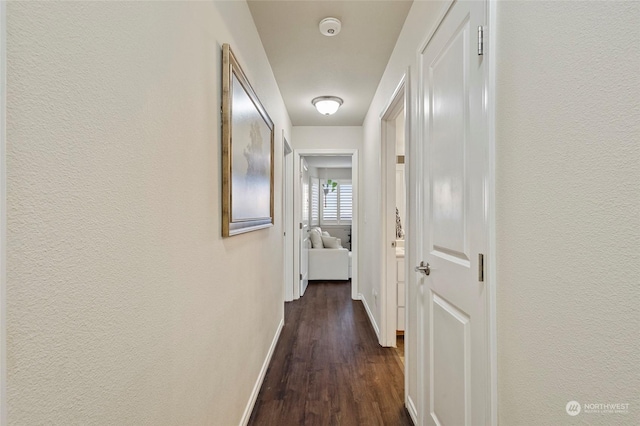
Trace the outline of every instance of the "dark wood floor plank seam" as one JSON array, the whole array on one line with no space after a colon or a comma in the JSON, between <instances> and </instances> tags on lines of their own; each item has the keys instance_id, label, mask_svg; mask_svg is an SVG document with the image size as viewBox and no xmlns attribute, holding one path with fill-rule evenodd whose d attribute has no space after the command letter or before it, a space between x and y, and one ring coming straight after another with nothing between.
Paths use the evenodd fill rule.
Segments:
<instances>
[{"instance_id":1,"label":"dark wood floor plank seam","mask_svg":"<svg viewBox=\"0 0 640 426\"><path fill-rule=\"evenodd\" d=\"M349 282L315 282L309 285L304 297L296 301L285 304L285 324L248 424L261 426L334 425L353 426L368 425L412 425L411 420L404 406L404 376L398 355L393 349L380 347L361 301L351 301L351 287Z\"/></svg>"}]
</instances>

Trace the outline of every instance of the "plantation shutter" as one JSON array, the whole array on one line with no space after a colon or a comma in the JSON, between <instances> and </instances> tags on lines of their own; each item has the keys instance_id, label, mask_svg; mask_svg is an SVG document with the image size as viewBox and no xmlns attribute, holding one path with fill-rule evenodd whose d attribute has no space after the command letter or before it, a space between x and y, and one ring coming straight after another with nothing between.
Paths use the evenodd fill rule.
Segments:
<instances>
[{"instance_id":1,"label":"plantation shutter","mask_svg":"<svg viewBox=\"0 0 640 426\"><path fill-rule=\"evenodd\" d=\"M351 183L343 183L339 185L339 222L344 223L351 222L352 218L352 187Z\"/></svg>"},{"instance_id":2,"label":"plantation shutter","mask_svg":"<svg viewBox=\"0 0 640 426\"><path fill-rule=\"evenodd\" d=\"M323 193L324 196L322 208L322 219L324 224L330 223L334 223L334 224L338 222L338 187L336 190L332 192L330 191L326 194Z\"/></svg>"},{"instance_id":3,"label":"plantation shutter","mask_svg":"<svg viewBox=\"0 0 640 426\"><path fill-rule=\"evenodd\" d=\"M311 188L311 226L319 225L320 215L320 188L319 179L313 177Z\"/></svg>"},{"instance_id":4,"label":"plantation shutter","mask_svg":"<svg viewBox=\"0 0 640 426\"><path fill-rule=\"evenodd\" d=\"M321 204L320 225L334 225L351 224L352 220L352 186L351 181L333 181L339 183L333 192L324 193L323 187L325 182L320 186Z\"/></svg>"}]
</instances>

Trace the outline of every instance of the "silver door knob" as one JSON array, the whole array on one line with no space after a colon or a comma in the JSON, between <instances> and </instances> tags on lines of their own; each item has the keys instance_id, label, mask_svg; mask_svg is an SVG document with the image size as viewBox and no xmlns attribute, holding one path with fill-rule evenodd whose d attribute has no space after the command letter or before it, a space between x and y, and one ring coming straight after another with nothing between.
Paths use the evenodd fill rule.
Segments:
<instances>
[{"instance_id":1,"label":"silver door knob","mask_svg":"<svg viewBox=\"0 0 640 426\"><path fill-rule=\"evenodd\" d=\"M430 275L430 266L428 262L427 261L426 265L424 261L421 261L419 266L416 266L415 268L415 272L421 272L425 275Z\"/></svg>"}]
</instances>

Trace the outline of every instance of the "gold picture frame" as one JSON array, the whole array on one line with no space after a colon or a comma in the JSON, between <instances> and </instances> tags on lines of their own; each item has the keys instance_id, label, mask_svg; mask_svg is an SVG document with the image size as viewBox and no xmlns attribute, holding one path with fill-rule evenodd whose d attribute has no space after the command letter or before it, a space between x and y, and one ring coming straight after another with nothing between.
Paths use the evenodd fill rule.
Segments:
<instances>
[{"instance_id":1,"label":"gold picture frame","mask_svg":"<svg viewBox=\"0 0 640 426\"><path fill-rule=\"evenodd\" d=\"M223 70L222 75L222 236L227 237L270 227L274 225L274 125L254 91L228 44L223 44L222 49Z\"/></svg>"}]
</instances>

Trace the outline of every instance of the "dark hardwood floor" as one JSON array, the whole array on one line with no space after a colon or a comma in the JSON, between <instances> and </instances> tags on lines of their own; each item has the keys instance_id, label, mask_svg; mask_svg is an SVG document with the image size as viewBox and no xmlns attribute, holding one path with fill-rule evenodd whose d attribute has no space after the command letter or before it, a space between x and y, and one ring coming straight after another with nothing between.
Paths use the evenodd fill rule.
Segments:
<instances>
[{"instance_id":1,"label":"dark hardwood floor","mask_svg":"<svg viewBox=\"0 0 640 426\"><path fill-rule=\"evenodd\" d=\"M398 355L394 349L380 347L361 301L351 301L351 286L349 282L315 282L310 284L304 296L297 301L285 303L285 324L248 425L276 425L280 426L299 425L393 425L413 425L404 407L403 373Z\"/></svg>"}]
</instances>

